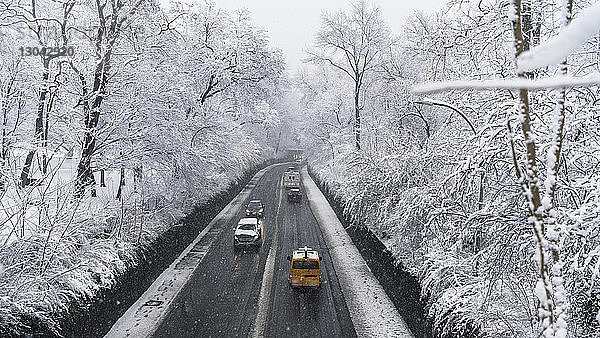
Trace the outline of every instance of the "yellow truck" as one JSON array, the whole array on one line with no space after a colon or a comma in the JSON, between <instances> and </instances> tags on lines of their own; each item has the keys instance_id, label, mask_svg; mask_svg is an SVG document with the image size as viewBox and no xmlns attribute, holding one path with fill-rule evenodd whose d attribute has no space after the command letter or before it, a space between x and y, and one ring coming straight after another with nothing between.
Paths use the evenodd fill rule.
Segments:
<instances>
[{"instance_id":1,"label":"yellow truck","mask_svg":"<svg viewBox=\"0 0 600 338\"><path fill-rule=\"evenodd\" d=\"M306 247L294 250L292 255L287 257L288 261L290 262L288 283L292 288L307 287L311 287L320 288L322 281L321 258L319 255L318 251L312 249L305 246Z\"/></svg>"}]
</instances>

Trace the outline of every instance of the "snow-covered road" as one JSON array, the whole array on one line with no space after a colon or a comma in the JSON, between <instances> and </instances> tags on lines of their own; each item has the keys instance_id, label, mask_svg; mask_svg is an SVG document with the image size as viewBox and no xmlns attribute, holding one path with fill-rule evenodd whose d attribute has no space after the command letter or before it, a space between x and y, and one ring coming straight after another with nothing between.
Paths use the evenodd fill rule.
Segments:
<instances>
[{"instance_id":1,"label":"snow-covered road","mask_svg":"<svg viewBox=\"0 0 600 338\"><path fill-rule=\"evenodd\" d=\"M287 203L280 179L286 164L268 167L257 174L243 190L206 228L196 239L154 283L112 328L107 337L254 335L259 336L305 335L314 336L349 336L412 337L410 331L354 246L328 203L304 169L301 174L308 197L300 203ZM323 259L324 286L318 291L302 292L291 290L287 284L288 264L286 258L292 250L306 245L319 250ZM232 228L243 215L245 202L259 197L266 206L264 219L265 239L261 249L235 252L232 246Z\"/></svg>"}]
</instances>

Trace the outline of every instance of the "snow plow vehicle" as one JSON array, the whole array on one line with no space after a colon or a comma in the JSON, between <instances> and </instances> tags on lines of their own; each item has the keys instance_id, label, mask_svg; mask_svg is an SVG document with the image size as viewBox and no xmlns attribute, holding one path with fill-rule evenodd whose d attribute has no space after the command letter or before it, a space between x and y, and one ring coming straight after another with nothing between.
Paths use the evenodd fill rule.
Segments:
<instances>
[{"instance_id":1,"label":"snow plow vehicle","mask_svg":"<svg viewBox=\"0 0 600 338\"><path fill-rule=\"evenodd\" d=\"M283 185L285 189L296 189L300 188L300 175L297 171L293 171L291 172L286 172L283 177Z\"/></svg>"},{"instance_id":2,"label":"snow plow vehicle","mask_svg":"<svg viewBox=\"0 0 600 338\"><path fill-rule=\"evenodd\" d=\"M286 258L290 262L288 283L293 288L320 288L322 283L321 258L317 250L314 250L305 246L305 247L293 251L292 255Z\"/></svg>"}]
</instances>

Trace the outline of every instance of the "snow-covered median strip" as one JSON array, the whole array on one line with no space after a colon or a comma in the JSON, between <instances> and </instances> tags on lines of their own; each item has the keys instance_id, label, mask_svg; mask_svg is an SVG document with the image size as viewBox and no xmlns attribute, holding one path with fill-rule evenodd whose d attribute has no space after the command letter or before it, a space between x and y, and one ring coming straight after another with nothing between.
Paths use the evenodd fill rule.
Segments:
<instances>
[{"instance_id":1,"label":"snow-covered median strip","mask_svg":"<svg viewBox=\"0 0 600 338\"><path fill-rule=\"evenodd\" d=\"M329 204L304 167L301 172L304 188L312 211L322 230L348 309L358 337L414 337L384 290L372 273Z\"/></svg>"},{"instance_id":2,"label":"snow-covered median strip","mask_svg":"<svg viewBox=\"0 0 600 338\"><path fill-rule=\"evenodd\" d=\"M277 164L262 169L254 176L243 190L220 212L181 254L155 281L146 291L126 312L113 326L105 337L149 337L155 332L169 312L170 306L179 293L188 282L210 247L227 222L222 221L234 216L243 202L250 194L253 188L266 171Z\"/></svg>"}]
</instances>

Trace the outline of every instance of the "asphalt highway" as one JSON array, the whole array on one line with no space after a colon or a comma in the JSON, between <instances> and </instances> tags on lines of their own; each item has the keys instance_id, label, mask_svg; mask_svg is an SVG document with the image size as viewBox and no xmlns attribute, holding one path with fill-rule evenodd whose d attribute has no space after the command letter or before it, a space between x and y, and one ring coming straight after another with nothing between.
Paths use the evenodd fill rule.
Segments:
<instances>
[{"instance_id":1,"label":"asphalt highway","mask_svg":"<svg viewBox=\"0 0 600 338\"><path fill-rule=\"evenodd\" d=\"M221 230L192 277L174 301L167 316L155 332L154 337L289 336L315 337L324 336L337 336L352 337L356 334L319 226L305 199L298 203L288 202L280 180L287 164L270 168L253 188L249 198L240 205L235 217L226 220L219 226ZM292 290L287 283L289 263L286 258L293 249L305 246L317 249L322 257L323 285L319 290ZM265 205L263 244L261 248L236 251L233 247L233 233L238 220L244 217L244 206L250 199L261 199Z\"/></svg>"}]
</instances>

